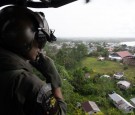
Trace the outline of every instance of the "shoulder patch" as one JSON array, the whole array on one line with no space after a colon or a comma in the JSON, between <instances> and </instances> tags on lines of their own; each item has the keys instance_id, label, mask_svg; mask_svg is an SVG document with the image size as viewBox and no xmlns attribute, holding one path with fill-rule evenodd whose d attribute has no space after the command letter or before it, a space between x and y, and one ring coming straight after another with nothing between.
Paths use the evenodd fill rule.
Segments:
<instances>
[{"instance_id":1,"label":"shoulder patch","mask_svg":"<svg viewBox=\"0 0 135 115\"><path fill-rule=\"evenodd\" d=\"M42 104L44 100L48 98L48 96L49 98L52 93L50 95L51 89L52 91L51 84L47 83L49 84L44 84L40 90L37 97L37 102ZM49 92L49 93L48 94L48 92Z\"/></svg>"}]
</instances>

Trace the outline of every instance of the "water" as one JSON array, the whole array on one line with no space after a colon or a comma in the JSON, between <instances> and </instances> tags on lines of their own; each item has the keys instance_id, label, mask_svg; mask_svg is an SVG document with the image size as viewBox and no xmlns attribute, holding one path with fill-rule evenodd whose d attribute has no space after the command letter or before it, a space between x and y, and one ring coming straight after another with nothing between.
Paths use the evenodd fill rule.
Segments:
<instances>
[{"instance_id":1,"label":"water","mask_svg":"<svg viewBox=\"0 0 135 115\"><path fill-rule=\"evenodd\" d=\"M130 41L132 42L120 42L120 44L126 44L128 46L135 46L135 41Z\"/></svg>"}]
</instances>

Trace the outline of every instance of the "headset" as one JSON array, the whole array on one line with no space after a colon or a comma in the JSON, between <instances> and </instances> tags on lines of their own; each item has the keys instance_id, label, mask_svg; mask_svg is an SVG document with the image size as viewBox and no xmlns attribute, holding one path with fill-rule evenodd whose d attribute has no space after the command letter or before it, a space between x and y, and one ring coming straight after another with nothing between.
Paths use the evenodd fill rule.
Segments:
<instances>
[{"instance_id":1,"label":"headset","mask_svg":"<svg viewBox=\"0 0 135 115\"><path fill-rule=\"evenodd\" d=\"M25 53L31 49L33 41L36 40L40 49L42 49L47 41L50 42L56 41L56 38L53 33L55 33L51 30L50 30L47 22L45 18L45 17L44 13L40 12L34 12L31 10L25 7L11 6L7 6L0 11L0 45L5 48L13 50L17 52Z\"/></svg>"}]
</instances>

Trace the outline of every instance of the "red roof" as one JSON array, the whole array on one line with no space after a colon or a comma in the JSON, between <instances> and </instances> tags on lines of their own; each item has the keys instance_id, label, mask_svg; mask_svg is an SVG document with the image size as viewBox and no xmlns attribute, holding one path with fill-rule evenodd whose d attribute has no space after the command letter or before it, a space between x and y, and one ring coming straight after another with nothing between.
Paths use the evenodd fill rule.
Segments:
<instances>
[{"instance_id":1,"label":"red roof","mask_svg":"<svg viewBox=\"0 0 135 115\"><path fill-rule=\"evenodd\" d=\"M132 54L127 51L119 51L121 52L116 52L116 54L117 54L122 58L126 57L127 56L132 56Z\"/></svg>"}]
</instances>

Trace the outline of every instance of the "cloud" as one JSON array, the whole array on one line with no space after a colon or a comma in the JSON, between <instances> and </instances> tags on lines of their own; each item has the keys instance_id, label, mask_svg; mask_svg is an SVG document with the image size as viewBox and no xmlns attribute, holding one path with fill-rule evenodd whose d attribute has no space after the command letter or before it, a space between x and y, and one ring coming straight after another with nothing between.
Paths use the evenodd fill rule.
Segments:
<instances>
[{"instance_id":1,"label":"cloud","mask_svg":"<svg viewBox=\"0 0 135 115\"><path fill-rule=\"evenodd\" d=\"M130 37L135 38L135 0L91 0L91 2L87 4L84 4L84 1L81 0L55 9L55 8L42 9L45 13L47 19L51 28L55 29L56 31L55 35L59 37Z\"/></svg>"}]
</instances>

